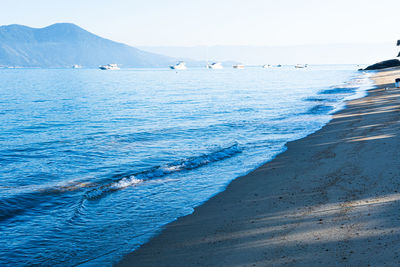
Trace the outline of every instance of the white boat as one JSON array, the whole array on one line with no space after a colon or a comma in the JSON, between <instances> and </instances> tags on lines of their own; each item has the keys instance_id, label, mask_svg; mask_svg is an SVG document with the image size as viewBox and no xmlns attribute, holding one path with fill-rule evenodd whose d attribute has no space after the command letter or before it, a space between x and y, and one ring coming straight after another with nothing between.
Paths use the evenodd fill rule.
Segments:
<instances>
[{"instance_id":1,"label":"white boat","mask_svg":"<svg viewBox=\"0 0 400 267\"><path fill-rule=\"evenodd\" d=\"M118 70L120 69L117 64L108 64L106 65L102 65L98 67L102 70Z\"/></svg>"},{"instance_id":2,"label":"white boat","mask_svg":"<svg viewBox=\"0 0 400 267\"><path fill-rule=\"evenodd\" d=\"M307 64L303 65L302 64L299 64L295 65L295 68L306 68L309 66Z\"/></svg>"},{"instance_id":3,"label":"white boat","mask_svg":"<svg viewBox=\"0 0 400 267\"><path fill-rule=\"evenodd\" d=\"M71 67L74 69L78 69L82 68L82 66L77 64L76 64Z\"/></svg>"},{"instance_id":4,"label":"white boat","mask_svg":"<svg viewBox=\"0 0 400 267\"><path fill-rule=\"evenodd\" d=\"M233 65L233 68L238 69L244 69L245 66L241 64L236 64L238 65Z\"/></svg>"},{"instance_id":5,"label":"white boat","mask_svg":"<svg viewBox=\"0 0 400 267\"><path fill-rule=\"evenodd\" d=\"M273 67L269 64L265 64L264 66L263 64L263 68L269 68Z\"/></svg>"},{"instance_id":6,"label":"white boat","mask_svg":"<svg viewBox=\"0 0 400 267\"><path fill-rule=\"evenodd\" d=\"M215 63L207 64L207 68L210 69L223 69L223 68L222 64L218 62L213 62Z\"/></svg>"},{"instance_id":7,"label":"white boat","mask_svg":"<svg viewBox=\"0 0 400 267\"><path fill-rule=\"evenodd\" d=\"M182 62L178 62L176 65L170 66L171 69L178 70L185 70L187 69L186 64L185 62L181 61Z\"/></svg>"}]
</instances>

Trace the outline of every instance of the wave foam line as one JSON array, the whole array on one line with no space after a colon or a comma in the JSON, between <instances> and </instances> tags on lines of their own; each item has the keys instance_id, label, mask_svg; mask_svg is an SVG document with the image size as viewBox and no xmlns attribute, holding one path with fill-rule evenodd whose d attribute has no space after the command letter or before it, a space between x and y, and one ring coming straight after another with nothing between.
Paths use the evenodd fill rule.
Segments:
<instances>
[{"instance_id":1,"label":"wave foam line","mask_svg":"<svg viewBox=\"0 0 400 267\"><path fill-rule=\"evenodd\" d=\"M145 181L166 176L178 172L192 170L206 165L215 162L229 158L242 151L238 144L235 144L231 146L211 153L185 159L173 163L155 167L143 172L126 176L118 180L94 189L87 191L84 197L89 200L93 200L101 197L106 194L131 186L135 186L144 182Z\"/></svg>"}]
</instances>

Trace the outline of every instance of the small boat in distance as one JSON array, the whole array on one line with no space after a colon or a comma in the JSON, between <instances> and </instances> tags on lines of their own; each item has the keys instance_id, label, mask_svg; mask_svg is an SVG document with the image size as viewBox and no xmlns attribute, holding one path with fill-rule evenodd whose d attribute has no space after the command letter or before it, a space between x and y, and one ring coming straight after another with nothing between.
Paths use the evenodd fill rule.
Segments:
<instances>
[{"instance_id":1,"label":"small boat in distance","mask_svg":"<svg viewBox=\"0 0 400 267\"><path fill-rule=\"evenodd\" d=\"M186 64L185 62L181 61L176 64L177 65L170 66L171 69L178 70L185 70L187 69Z\"/></svg>"},{"instance_id":2,"label":"small boat in distance","mask_svg":"<svg viewBox=\"0 0 400 267\"><path fill-rule=\"evenodd\" d=\"M213 62L215 63L207 64L206 68L207 66L207 69L223 69L223 68L222 64L218 62Z\"/></svg>"},{"instance_id":3,"label":"small boat in distance","mask_svg":"<svg viewBox=\"0 0 400 267\"><path fill-rule=\"evenodd\" d=\"M309 66L307 64L303 65L302 64L299 64L295 65L295 68L306 68Z\"/></svg>"},{"instance_id":4,"label":"small boat in distance","mask_svg":"<svg viewBox=\"0 0 400 267\"><path fill-rule=\"evenodd\" d=\"M71 67L74 69L78 69L82 68L82 66L77 64L76 64Z\"/></svg>"},{"instance_id":5,"label":"small boat in distance","mask_svg":"<svg viewBox=\"0 0 400 267\"><path fill-rule=\"evenodd\" d=\"M120 69L117 64L108 64L106 65L102 65L98 67L102 70L118 70Z\"/></svg>"},{"instance_id":6,"label":"small boat in distance","mask_svg":"<svg viewBox=\"0 0 400 267\"><path fill-rule=\"evenodd\" d=\"M273 67L269 64L266 64L261 67L265 68L269 68Z\"/></svg>"},{"instance_id":7,"label":"small boat in distance","mask_svg":"<svg viewBox=\"0 0 400 267\"><path fill-rule=\"evenodd\" d=\"M236 64L238 65L233 65L233 68L238 69L244 69L245 66L242 64Z\"/></svg>"}]
</instances>

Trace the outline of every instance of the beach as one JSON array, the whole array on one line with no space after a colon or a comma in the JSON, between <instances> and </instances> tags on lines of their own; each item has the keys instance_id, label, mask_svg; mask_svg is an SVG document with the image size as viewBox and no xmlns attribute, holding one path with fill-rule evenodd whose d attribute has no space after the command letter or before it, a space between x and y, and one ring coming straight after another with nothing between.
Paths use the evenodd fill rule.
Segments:
<instances>
[{"instance_id":1,"label":"beach","mask_svg":"<svg viewBox=\"0 0 400 267\"><path fill-rule=\"evenodd\" d=\"M322 266L400 266L400 158L400 138L398 134L400 126L400 92L394 86L395 77L400 77L400 70L380 71L372 76L377 88L370 90L366 97L347 102L346 108L335 114L330 122L320 130L302 139L287 144L287 151L250 173L231 182L226 189L195 209L193 213L168 224L161 233L123 259L117 266Z\"/></svg>"}]
</instances>

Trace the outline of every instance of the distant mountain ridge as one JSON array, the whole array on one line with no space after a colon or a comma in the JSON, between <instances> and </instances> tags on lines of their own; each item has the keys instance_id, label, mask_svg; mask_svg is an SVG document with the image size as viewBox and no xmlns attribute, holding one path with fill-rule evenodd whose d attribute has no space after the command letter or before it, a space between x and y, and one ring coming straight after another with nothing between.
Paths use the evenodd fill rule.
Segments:
<instances>
[{"instance_id":1,"label":"distant mountain ridge","mask_svg":"<svg viewBox=\"0 0 400 267\"><path fill-rule=\"evenodd\" d=\"M193 60L203 61L209 59L222 62L227 60L239 62L248 65L279 64L291 64L293 65L301 63L316 64L370 64L386 58L392 58L398 54L398 48L391 42L383 43L367 43L319 44L278 46L234 45L196 46L187 47L181 46L138 46L139 49L153 53L157 53L172 57L176 57L189 58Z\"/></svg>"},{"instance_id":2,"label":"distant mountain ridge","mask_svg":"<svg viewBox=\"0 0 400 267\"><path fill-rule=\"evenodd\" d=\"M4 26L0 26L0 66L39 67L70 67L76 63L85 67L96 67L103 64L116 63L124 67L166 67L177 62L174 58L140 50L125 44L112 41L93 34L72 23L58 23L42 28L33 28L16 24Z\"/></svg>"}]
</instances>

